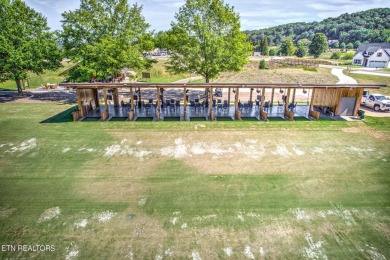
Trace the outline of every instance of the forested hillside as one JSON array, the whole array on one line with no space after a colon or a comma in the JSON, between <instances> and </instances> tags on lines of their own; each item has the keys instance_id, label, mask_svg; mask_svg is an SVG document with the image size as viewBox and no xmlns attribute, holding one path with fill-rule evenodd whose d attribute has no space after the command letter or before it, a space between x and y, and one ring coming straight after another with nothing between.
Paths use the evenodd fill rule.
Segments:
<instances>
[{"instance_id":1,"label":"forested hillside","mask_svg":"<svg viewBox=\"0 0 390 260\"><path fill-rule=\"evenodd\" d=\"M269 45L279 45L283 37L291 36L295 44L300 39L305 38L311 40L315 33L324 33L328 39L337 40L341 43L355 43L356 41L363 42L390 42L390 8L379 8L350 14L346 13L335 18L328 18L320 22L305 23L305 22L287 24L260 30L245 31L245 33L249 35L253 45L258 45L261 40L266 37Z\"/></svg>"}]
</instances>

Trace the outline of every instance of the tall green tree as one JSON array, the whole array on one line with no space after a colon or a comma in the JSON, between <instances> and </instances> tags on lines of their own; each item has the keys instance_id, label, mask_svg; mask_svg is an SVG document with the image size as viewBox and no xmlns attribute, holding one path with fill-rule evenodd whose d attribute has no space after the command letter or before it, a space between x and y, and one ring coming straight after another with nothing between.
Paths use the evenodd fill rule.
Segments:
<instances>
[{"instance_id":1,"label":"tall green tree","mask_svg":"<svg viewBox=\"0 0 390 260\"><path fill-rule=\"evenodd\" d=\"M266 56L268 55L269 51L268 45L268 41L267 38L264 37L261 42L260 50L261 54L261 55Z\"/></svg>"},{"instance_id":2,"label":"tall green tree","mask_svg":"<svg viewBox=\"0 0 390 260\"><path fill-rule=\"evenodd\" d=\"M102 79L112 74L117 73L124 67L137 68L150 67L150 61L143 56L143 51L152 49L154 45L152 35L147 31L149 26L142 15L142 7L135 4L131 7L126 0L81 0L80 4L80 8L74 11L64 12L62 21L63 30L60 35L66 56L79 63L85 72L92 72L98 79Z\"/></svg>"},{"instance_id":3,"label":"tall green tree","mask_svg":"<svg viewBox=\"0 0 390 260\"><path fill-rule=\"evenodd\" d=\"M179 12L175 14L176 21L172 23L172 27L170 31L171 39L170 48L173 52L168 62L168 70L175 73L189 72L196 73L204 77L207 83L224 71L239 71L249 60L249 54L252 50L252 47L248 40L246 35L240 31L239 15L228 4L224 4L223 0L187 0L184 6L180 8Z\"/></svg>"},{"instance_id":4,"label":"tall green tree","mask_svg":"<svg viewBox=\"0 0 390 260\"><path fill-rule=\"evenodd\" d=\"M40 75L45 70L55 70L61 66L61 56L59 52L55 37L49 30L46 19L42 15L26 5L22 0L4 0L0 6L0 82L7 80L14 80L16 84L19 94L22 94L22 89L21 82L27 78L27 72L33 72Z\"/></svg>"},{"instance_id":5,"label":"tall green tree","mask_svg":"<svg viewBox=\"0 0 390 260\"><path fill-rule=\"evenodd\" d=\"M296 48L291 38L289 37L287 37L282 40L280 48L280 53L285 56L293 56L296 50Z\"/></svg>"},{"instance_id":6,"label":"tall green tree","mask_svg":"<svg viewBox=\"0 0 390 260\"><path fill-rule=\"evenodd\" d=\"M310 45L310 41L307 39L300 39L297 43L297 45L296 56L301 57L305 57L308 52L308 46Z\"/></svg>"},{"instance_id":7,"label":"tall green tree","mask_svg":"<svg viewBox=\"0 0 390 260\"><path fill-rule=\"evenodd\" d=\"M324 52L328 49L327 37L322 33L316 33L313 38L311 43L309 46L309 52L316 58L317 58Z\"/></svg>"}]
</instances>

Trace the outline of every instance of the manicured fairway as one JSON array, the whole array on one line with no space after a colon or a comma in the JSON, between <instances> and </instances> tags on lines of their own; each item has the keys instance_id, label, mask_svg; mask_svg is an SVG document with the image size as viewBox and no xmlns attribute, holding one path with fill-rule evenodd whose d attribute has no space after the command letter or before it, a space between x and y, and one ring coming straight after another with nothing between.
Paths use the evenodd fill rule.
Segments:
<instances>
[{"instance_id":1,"label":"manicured fairway","mask_svg":"<svg viewBox=\"0 0 390 260\"><path fill-rule=\"evenodd\" d=\"M389 259L390 253L390 120L386 118L376 119L367 117L367 122L319 121L277 121L157 122L66 122L67 114L58 115L58 123L39 123L73 106L53 103L2 103L0 107L0 243L2 247L0 258L55 259L199 259ZM6 245L51 245L55 250L14 250Z\"/></svg>"}]
</instances>

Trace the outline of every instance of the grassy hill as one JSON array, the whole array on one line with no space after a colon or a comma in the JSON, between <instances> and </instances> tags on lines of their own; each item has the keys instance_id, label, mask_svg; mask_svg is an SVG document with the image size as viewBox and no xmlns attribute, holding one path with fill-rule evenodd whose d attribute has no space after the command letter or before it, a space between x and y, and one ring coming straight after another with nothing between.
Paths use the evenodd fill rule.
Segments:
<instances>
[{"instance_id":1,"label":"grassy hill","mask_svg":"<svg viewBox=\"0 0 390 260\"><path fill-rule=\"evenodd\" d=\"M30 86L30 88L36 88L46 84L47 83L58 83L64 81L65 77L58 75L62 72L75 65L73 64L75 63L64 61L62 63L63 67L62 67L55 71L44 71L44 73L40 75L38 75L34 73L30 73L28 74L28 78ZM3 90L13 90L11 91L17 90L16 87L16 83L10 80L5 82L0 83L0 91Z\"/></svg>"},{"instance_id":2,"label":"grassy hill","mask_svg":"<svg viewBox=\"0 0 390 260\"><path fill-rule=\"evenodd\" d=\"M362 42L366 41L371 42L384 42L388 40L390 36L390 8L379 8L350 14L346 13L334 18L327 18L320 22L315 22L307 23L303 22L286 24L264 29L245 31L249 36L255 46L263 37L267 37L269 45L279 45L282 38L291 36L295 42L303 38L311 40L315 33L324 33L328 39L339 40L339 42L350 43L354 43L358 41Z\"/></svg>"}]
</instances>

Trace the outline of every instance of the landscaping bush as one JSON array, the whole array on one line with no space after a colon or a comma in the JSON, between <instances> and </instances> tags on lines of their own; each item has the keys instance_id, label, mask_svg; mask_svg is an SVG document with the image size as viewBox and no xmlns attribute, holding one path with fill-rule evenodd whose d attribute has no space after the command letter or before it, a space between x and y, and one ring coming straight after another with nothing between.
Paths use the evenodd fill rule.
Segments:
<instances>
[{"instance_id":1,"label":"landscaping bush","mask_svg":"<svg viewBox=\"0 0 390 260\"><path fill-rule=\"evenodd\" d=\"M352 60L353 56L354 58L355 52L353 51L350 51L346 52L343 56L342 54L342 59L345 60Z\"/></svg>"},{"instance_id":2,"label":"landscaping bush","mask_svg":"<svg viewBox=\"0 0 390 260\"><path fill-rule=\"evenodd\" d=\"M341 57L341 52L337 51L335 52L333 52L330 58L333 59L340 59Z\"/></svg>"},{"instance_id":3,"label":"landscaping bush","mask_svg":"<svg viewBox=\"0 0 390 260\"><path fill-rule=\"evenodd\" d=\"M269 51L269 55L272 56L276 56L277 54L277 49L270 49Z\"/></svg>"}]
</instances>

